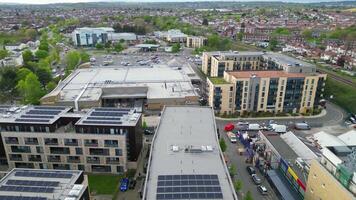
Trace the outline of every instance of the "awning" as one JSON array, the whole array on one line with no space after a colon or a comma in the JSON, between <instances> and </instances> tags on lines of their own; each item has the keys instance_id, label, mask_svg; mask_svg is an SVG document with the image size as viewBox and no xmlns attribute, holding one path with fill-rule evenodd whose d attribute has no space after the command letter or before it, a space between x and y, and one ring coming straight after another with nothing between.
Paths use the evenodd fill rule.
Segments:
<instances>
[{"instance_id":1,"label":"awning","mask_svg":"<svg viewBox=\"0 0 356 200\"><path fill-rule=\"evenodd\" d=\"M278 192L281 195L282 199L289 200L299 200L301 199L297 193L291 188L288 186L289 184L287 180L276 170L269 170L268 169L267 174L269 178L272 183L271 183Z\"/></svg>"}]
</instances>

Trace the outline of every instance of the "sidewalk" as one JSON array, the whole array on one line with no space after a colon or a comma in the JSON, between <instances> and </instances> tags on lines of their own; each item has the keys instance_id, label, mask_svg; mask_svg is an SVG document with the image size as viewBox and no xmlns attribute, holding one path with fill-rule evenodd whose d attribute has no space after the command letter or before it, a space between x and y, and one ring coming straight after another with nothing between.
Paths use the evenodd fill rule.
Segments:
<instances>
[{"instance_id":1,"label":"sidewalk","mask_svg":"<svg viewBox=\"0 0 356 200\"><path fill-rule=\"evenodd\" d=\"M214 117L218 120L224 121L241 120L261 120L278 119L306 119L317 118L324 117L327 113L328 112L324 109L323 109L320 114L311 116L288 116L280 117L276 116L272 117L264 117L246 118L241 117L235 118L230 118Z\"/></svg>"}]
</instances>

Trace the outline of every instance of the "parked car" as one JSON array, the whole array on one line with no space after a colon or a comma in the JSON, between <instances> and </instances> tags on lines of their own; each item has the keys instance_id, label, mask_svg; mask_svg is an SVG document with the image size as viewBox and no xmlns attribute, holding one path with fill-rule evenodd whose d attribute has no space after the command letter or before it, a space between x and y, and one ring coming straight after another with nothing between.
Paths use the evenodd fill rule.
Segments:
<instances>
[{"instance_id":1,"label":"parked car","mask_svg":"<svg viewBox=\"0 0 356 200\"><path fill-rule=\"evenodd\" d=\"M300 130L310 130L310 126L306 123L295 123L295 129Z\"/></svg>"},{"instance_id":2,"label":"parked car","mask_svg":"<svg viewBox=\"0 0 356 200\"><path fill-rule=\"evenodd\" d=\"M134 189L136 185L136 180L133 180L133 179L129 181L129 189Z\"/></svg>"},{"instance_id":3,"label":"parked car","mask_svg":"<svg viewBox=\"0 0 356 200\"><path fill-rule=\"evenodd\" d=\"M121 180L120 187L120 191L124 192L128 190L129 183L129 179L128 178L124 178L122 179Z\"/></svg>"},{"instance_id":4,"label":"parked car","mask_svg":"<svg viewBox=\"0 0 356 200\"><path fill-rule=\"evenodd\" d=\"M247 170L250 175L256 174L256 172L254 168L255 167L249 166L245 168L247 169Z\"/></svg>"},{"instance_id":5,"label":"parked car","mask_svg":"<svg viewBox=\"0 0 356 200\"><path fill-rule=\"evenodd\" d=\"M257 186L258 191L263 195L267 195L267 188L265 186L261 185Z\"/></svg>"},{"instance_id":6,"label":"parked car","mask_svg":"<svg viewBox=\"0 0 356 200\"><path fill-rule=\"evenodd\" d=\"M252 178L254 182L254 183L258 185L261 184L262 181L261 180L256 174L252 174Z\"/></svg>"}]
</instances>

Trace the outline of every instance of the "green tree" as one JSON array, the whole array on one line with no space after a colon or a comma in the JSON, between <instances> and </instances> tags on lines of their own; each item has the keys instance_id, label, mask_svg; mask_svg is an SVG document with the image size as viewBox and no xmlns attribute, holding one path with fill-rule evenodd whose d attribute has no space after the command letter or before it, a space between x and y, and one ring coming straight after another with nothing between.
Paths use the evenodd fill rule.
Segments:
<instances>
[{"instance_id":1,"label":"green tree","mask_svg":"<svg viewBox=\"0 0 356 200\"><path fill-rule=\"evenodd\" d=\"M31 73L26 76L25 80L20 80L17 85L17 89L18 89L23 98L23 103L28 104L39 104L39 101L41 97L42 97L44 93L41 87L41 83L39 82L38 78L35 74Z\"/></svg>"},{"instance_id":2,"label":"green tree","mask_svg":"<svg viewBox=\"0 0 356 200\"><path fill-rule=\"evenodd\" d=\"M4 68L0 68L0 102L4 102L12 98L16 93L16 87L17 81L16 76L17 76L16 72L16 68L10 67L2 67Z\"/></svg>"},{"instance_id":3,"label":"green tree","mask_svg":"<svg viewBox=\"0 0 356 200\"><path fill-rule=\"evenodd\" d=\"M80 54L81 62L83 63L91 61L90 60L90 55L84 51L81 51Z\"/></svg>"},{"instance_id":4,"label":"green tree","mask_svg":"<svg viewBox=\"0 0 356 200\"><path fill-rule=\"evenodd\" d=\"M117 43L116 45L115 43L114 50L114 51L119 52L120 52L125 48L120 44L122 43Z\"/></svg>"},{"instance_id":5,"label":"green tree","mask_svg":"<svg viewBox=\"0 0 356 200\"><path fill-rule=\"evenodd\" d=\"M52 92L50 91L54 90L57 85L54 81L49 82L46 86L46 88L47 92Z\"/></svg>"},{"instance_id":6,"label":"green tree","mask_svg":"<svg viewBox=\"0 0 356 200\"><path fill-rule=\"evenodd\" d=\"M104 49L104 45L100 43L97 43L95 47L97 48L95 49L100 49L98 50Z\"/></svg>"},{"instance_id":7,"label":"green tree","mask_svg":"<svg viewBox=\"0 0 356 200\"><path fill-rule=\"evenodd\" d=\"M243 32L239 32L237 36L239 41L242 41L243 39L244 33Z\"/></svg>"},{"instance_id":8,"label":"green tree","mask_svg":"<svg viewBox=\"0 0 356 200\"><path fill-rule=\"evenodd\" d=\"M308 29L304 29L306 30L303 30L301 34L302 34L303 38L305 38L307 40L312 39L312 30Z\"/></svg>"},{"instance_id":9,"label":"green tree","mask_svg":"<svg viewBox=\"0 0 356 200\"><path fill-rule=\"evenodd\" d=\"M172 53L176 53L180 51L180 46L181 48L180 43L175 43L177 44L173 44L172 47Z\"/></svg>"},{"instance_id":10,"label":"green tree","mask_svg":"<svg viewBox=\"0 0 356 200\"><path fill-rule=\"evenodd\" d=\"M81 57L79 52L74 50L72 50L68 52L66 56L65 60L67 67L66 69L67 71L68 72L75 69L80 63L81 61Z\"/></svg>"},{"instance_id":11,"label":"green tree","mask_svg":"<svg viewBox=\"0 0 356 200\"><path fill-rule=\"evenodd\" d=\"M147 124L145 120L144 119L142 126L143 129L147 129Z\"/></svg>"},{"instance_id":12,"label":"green tree","mask_svg":"<svg viewBox=\"0 0 356 200\"><path fill-rule=\"evenodd\" d=\"M27 68L23 67L19 69L16 73L16 79L17 81L24 80L29 73L32 73L32 71Z\"/></svg>"},{"instance_id":13,"label":"green tree","mask_svg":"<svg viewBox=\"0 0 356 200\"><path fill-rule=\"evenodd\" d=\"M221 150L223 151L221 152L225 152L227 147L227 146L224 139L222 137L219 142Z\"/></svg>"},{"instance_id":14,"label":"green tree","mask_svg":"<svg viewBox=\"0 0 356 200\"><path fill-rule=\"evenodd\" d=\"M206 18L204 18L202 24L202 25L207 26L209 25L208 19Z\"/></svg>"},{"instance_id":15,"label":"green tree","mask_svg":"<svg viewBox=\"0 0 356 200\"><path fill-rule=\"evenodd\" d=\"M274 51L276 48L278 44L278 42L276 38L275 37L271 37L271 38L269 42L269 46L270 50Z\"/></svg>"},{"instance_id":16,"label":"green tree","mask_svg":"<svg viewBox=\"0 0 356 200\"><path fill-rule=\"evenodd\" d=\"M238 192L242 189L243 185L243 182L240 180L236 180L234 183L234 187L236 192Z\"/></svg>"},{"instance_id":17,"label":"green tree","mask_svg":"<svg viewBox=\"0 0 356 200\"><path fill-rule=\"evenodd\" d=\"M253 200L252 193L249 191L248 191L245 196L244 199L245 200Z\"/></svg>"},{"instance_id":18,"label":"green tree","mask_svg":"<svg viewBox=\"0 0 356 200\"><path fill-rule=\"evenodd\" d=\"M37 31L34 29L26 29L25 32L26 37L27 37L31 40L32 40L36 39L37 35Z\"/></svg>"},{"instance_id":19,"label":"green tree","mask_svg":"<svg viewBox=\"0 0 356 200\"><path fill-rule=\"evenodd\" d=\"M41 49L37 50L35 53L35 56L40 59L43 59L48 57L49 55L49 53L47 51L43 50L39 50Z\"/></svg>"},{"instance_id":20,"label":"green tree","mask_svg":"<svg viewBox=\"0 0 356 200\"><path fill-rule=\"evenodd\" d=\"M24 63L27 64L28 62L33 60L33 54L30 50L26 50L24 51L23 51L22 55Z\"/></svg>"},{"instance_id":21,"label":"green tree","mask_svg":"<svg viewBox=\"0 0 356 200\"><path fill-rule=\"evenodd\" d=\"M41 83L44 86L52 80L52 77L50 65L47 60L41 59L38 64L38 68L36 70L36 74L38 78L38 79Z\"/></svg>"},{"instance_id":22,"label":"green tree","mask_svg":"<svg viewBox=\"0 0 356 200\"><path fill-rule=\"evenodd\" d=\"M234 177L236 174L236 166L233 164L231 164L229 168L229 173L231 177Z\"/></svg>"},{"instance_id":23,"label":"green tree","mask_svg":"<svg viewBox=\"0 0 356 200\"><path fill-rule=\"evenodd\" d=\"M5 57L9 56L9 52L6 50L5 49L1 49L0 52L0 59L4 59Z\"/></svg>"},{"instance_id":24,"label":"green tree","mask_svg":"<svg viewBox=\"0 0 356 200\"><path fill-rule=\"evenodd\" d=\"M49 45L47 41L48 40L42 40L40 43L39 47L38 48L39 50L43 50L48 52L49 50Z\"/></svg>"}]
</instances>

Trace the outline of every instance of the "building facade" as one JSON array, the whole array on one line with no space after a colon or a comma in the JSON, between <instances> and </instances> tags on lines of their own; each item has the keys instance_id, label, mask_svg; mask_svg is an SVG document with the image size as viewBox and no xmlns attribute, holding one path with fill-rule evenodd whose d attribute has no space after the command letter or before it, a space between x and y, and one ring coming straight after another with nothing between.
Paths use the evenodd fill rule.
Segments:
<instances>
[{"instance_id":1,"label":"building facade","mask_svg":"<svg viewBox=\"0 0 356 200\"><path fill-rule=\"evenodd\" d=\"M226 114L232 114L237 112L241 114L245 112L283 112L304 113L309 112L318 107L319 103L323 96L324 84L327 75L319 74L288 73L284 71L238 71L233 72L224 72L224 78L214 77L208 79L208 102L214 109L217 113Z\"/></svg>"},{"instance_id":2,"label":"building facade","mask_svg":"<svg viewBox=\"0 0 356 200\"><path fill-rule=\"evenodd\" d=\"M200 36L188 36L187 39L186 47L191 48L199 48L205 46L207 42L207 38Z\"/></svg>"},{"instance_id":3,"label":"building facade","mask_svg":"<svg viewBox=\"0 0 356 200\"><path fill-rule=\"evenodd\" d=\"M329 146L322 149L322 157L320 161L314 160L312 161L308 178L307 185L307 189L305 195L305 200L320 200L318 199L329 200L335 199L342 200L355 200L356 190L355 161L352 155L348 160L348 155L355 154L355 150L352 150L353 146L337 146L333 147Z\"/></svg>"},{"instance_id":4,"label":"building facade","mask_svg":"<svg viewBox=\"0 0 356 200\"><path fill-rule=\"evenodd\" d=\"M83 28L79 28L75 29L72 33L72 39L74 43L75 46L90 46L95 47L97 43L98 44L104 44L108 42L109 40L109 35L114 32L114 28L99 27L101 28L91 28L85 27Z\"/></svg>"},{"instance_id":5,"label":"building facade","mask_svg":"<svg viewBox=\"0 0 356 200\"><path fill-rule=\"evenodd\" d=\"M142 147L141 114L129 109L101 108L95 108L85 113L74 113L71 108L67 107L36 106L27 108L19 108L15 111L4 118L0 118L1 134L4 151L6 157L10 168L30 168L43 169L82 170L86 172L123 173L129 168L136 168L136 163Z\"/></svg>"},{"instance_id":6,"label":"building facade","mask_svg":"<svg viewBox=\"0 0 356 200\"><path fill-rule=\"evenodd\" d=\"M281 54L269 52L244 52L231 51L227 52L204 52L202 58L202 69L203 73L210 77L223 77L225 71L239 71L262 70L281 70L292 73L315 73L316 69L314 65L310 64L288 56Z\"/></svg>"}]
</instances>

